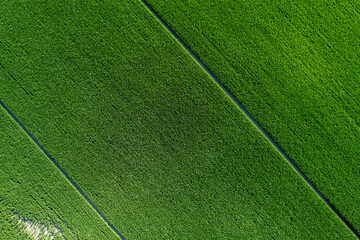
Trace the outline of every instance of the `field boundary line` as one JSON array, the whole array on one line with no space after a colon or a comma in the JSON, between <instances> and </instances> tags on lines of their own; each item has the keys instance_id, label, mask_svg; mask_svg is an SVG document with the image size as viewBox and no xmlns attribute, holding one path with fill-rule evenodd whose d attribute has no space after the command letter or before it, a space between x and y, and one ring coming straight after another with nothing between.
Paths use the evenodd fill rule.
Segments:
<instances>
[{"instance_id":1,"label":"field boundary line","mask_svg":"<svg viewBox=\"0 0 360 240\"><path fill-rule=\"evenodd\" d=\"M5 104L0 98L0 104L3 108L18 125L28 136L46 156L61 173L75 189L83 198L103 220L110 228L120 239L125 240L125 238L113 225L105 216L100 210L90 199L85 193L78 185L68 174L57 162L52 156L40 143L37 139L22 123ZM2 64L0 65L7 71ZM9 75L13 77L11 74Z\"/></svg>"},{"instance_id":2,"label":"field boundary line","mask_svg":"<svg viewBox=\"0 0 360 240\"><path fill-rule=\"evenodd\" d=\"M252 116L246 109L230 92L221 82L205 65L199 58L185 43L171 28L158 14L145 0L140 0L145 6L154 16L170 33L182 46L205 71L230 98L239 108L252 123L263 135L277 150L288 162L294 169L312 189L323 201L342 221L352 232L360 240L360 234L356 230L337 209L333 206L310 180L297 166L264 129Z\"/></svg>"},{"instance_id":3,"label":"field boundary line","mask_svg":"<svg viewBox=\"0 0 360 240\"><path fill-rule=\"evenodd\" d=\"M78 192L86 201L96 212L105 222L112 230L115 234L123 240L125 240L124 236L117 230L105 216L98 208L90 199L85 193L77 184L68 174L56 161L50 154L30 132L1 100L0 99L0 104L11 117L21 128L30 138L46 156L61 173L68 181Z\"/></svg>"}]
</instances>

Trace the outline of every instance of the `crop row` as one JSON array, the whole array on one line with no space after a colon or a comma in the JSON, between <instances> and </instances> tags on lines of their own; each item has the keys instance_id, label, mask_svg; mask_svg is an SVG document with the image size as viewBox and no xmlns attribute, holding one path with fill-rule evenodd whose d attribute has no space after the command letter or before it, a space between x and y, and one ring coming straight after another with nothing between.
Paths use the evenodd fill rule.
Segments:
<instances>
[{"instance_id":1,"label":"crop row","mask_svg":"<svg viewBox=\"0 0 360 240\"><path fill-rule=\"evenodd\" d=\"M49 239L53 237L57 239L118 239L112 231L69 183L51 162L38 148L7 113L2 107L0 110L0 154L1 158L0 165L0 185L1 189L0 200L0 239ZM9 80L5 76L2 80Z\"/></svg>"},{"instance_id":2,"label":"crop row","mask_svg":"<svg viewBox=\"0 0 360 240\"><path fill-rule=\"evenodd\" d=\"M128 239L285 239L353 239L351 233L271 145L245 117L232 102L156 20L140 1L72 2L66 3L50 0L39 3L13 3L8 1L0 12L0 25L7 37L1 41L3 65L17 80L0 81L2 99L19 119L78 184L119 231Z\"/></svg>"},{"instance_id":3,"label":"crop row","mask_svg":"<svg viewBox=\"0 0 360 240\"><path fill-rule=\"evenodd\" d=\"M360 232L360 215L358 214L360 170L360 114L359 55L360 46L358 42L360 28L355 24L360 17L359 4L352 1L303 1L297 0L290 3L283 1L211 1L201 0L190 4L180 1L169 1L149 0L148 2L184 41L271 136L336 208L348 219L355 228Z\"/></svg>"}]
</instances>

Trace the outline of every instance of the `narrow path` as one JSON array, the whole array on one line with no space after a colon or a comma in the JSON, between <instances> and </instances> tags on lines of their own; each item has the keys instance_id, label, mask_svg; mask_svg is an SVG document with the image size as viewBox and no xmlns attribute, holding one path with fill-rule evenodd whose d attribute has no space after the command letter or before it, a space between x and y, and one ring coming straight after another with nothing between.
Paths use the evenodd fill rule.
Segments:
<instances>
[{"instance_id":1,"label":"narrow path","mask_svg":"<svg viewBox=\"0 0 360 240\"><path fill-rule=\"evenodd\" d=\"M106 223L114 232L115 234L123 240L125 240L124 236L117 230L105 216L98 208L89 198L84 192L68 174L56 161L46 150L39 142L20 121L10 110L0 99L0 104L6 111L11 117L24 131L31 139L40 149L56 167L70 183L80 194L97 213Z\"/></svg>"},{"instance_id":2,"label":"narrow path","mask_svg":"<svg viewBox=\"0 0 360 240\"><path fill-rule=\"evenodd\" d=\"M218 85L232 100L241 110L246 116L256 127L269 141L279 152L291 165L295 170L307 183L316 193L328 206L343 222L354 234L360 240L360 234L356 230L345 218L325 197L317 188L307 177L296 165L279 146L269 135L261 126L250 114L245 108L225 87L220 81L204 64L194 53L184 42L169 26L156 12L145 0L140 0L146 7L161 23L171 34L186 50L194 59L210 76Z\"/></svg>"}]
</instances>

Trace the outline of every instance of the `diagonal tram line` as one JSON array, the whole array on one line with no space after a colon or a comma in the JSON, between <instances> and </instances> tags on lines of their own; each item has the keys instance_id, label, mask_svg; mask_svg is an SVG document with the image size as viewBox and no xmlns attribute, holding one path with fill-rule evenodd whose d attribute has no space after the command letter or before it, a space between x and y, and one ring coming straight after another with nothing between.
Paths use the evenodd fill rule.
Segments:
<instances>
[{"instance_id":1,"label":"diagonal tram line","mask_svg":"<svg viewBox=\"0 0 360 240\"><path fill-rule=\"evenodd\" d=\"M0 104L6 111L11 117L23 130L39 148L48 158L62 174L70 183L80 194L97 213L106 223L114 232L115 234L123 240L125 240L124 236L121 234L105 216L100 210L91 200L79 186L68 174L56 161L50 154L39 142L20 121L10 110L0 99Z\"/></svg>"},{"instance_id":2,"label":"diagonal tram line","mask_svg":"<svg viewBox=\"0 0 360 240\"><path fill-rule=\"evenodd\" d=\"M193 58L210 76L218 85L231 99L240 109L246 116L256 127L263 135L278 151L290 164L295 170L306 182L324 202L342 221L353 233L360 240L360 235L357 231L338 210L332 205L320 191L301 170L297 166L264 129L252 116L246 109L230 92L221 82L205 65L175 32L171 28L157 13L145 0L140 0L145 6L160 22L170 33L182 46Z\"/></svg>"},{"instance_id":3,"label":"diagonal tram line","mask_svg":"<svg viewBox=\"0 0 360 240\"><path fill-rule=\"evenodd\" d=\"M47 157L61 173L78 192L86 201L96 212L105 222L120 239L125 240L125 238L119 231L105 216L100 210L85 193L79 186L68 174L57 162L54 158L40 143L37 139L22 123L13 113L3 102L0 98L0 104L4 109L10 116L21 128L30 138ZM0 64L2 68L6 70L12 78L14 78L6 69L2 64Z\"/></svg>"}]
</instances>

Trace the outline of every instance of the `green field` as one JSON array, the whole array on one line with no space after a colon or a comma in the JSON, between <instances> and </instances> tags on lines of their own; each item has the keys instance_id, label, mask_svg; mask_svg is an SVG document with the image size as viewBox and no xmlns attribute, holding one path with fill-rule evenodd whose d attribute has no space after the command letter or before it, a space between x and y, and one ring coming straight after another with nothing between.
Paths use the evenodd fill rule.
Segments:
<instances>
[{"instance_id":1,"label":"green field","mask_svg":"<svg viewBox=\"0 0 360 240\"><path fill-rule=\"evenodd\" d=\"M0 62L4 68L0 68L0 98L76 182L117 229L128 239L357 239L352 233L315 193L230 99L144 6L140 1L62 2L52 0L43 2L3 2L0 8L0 32L4 33L0 43ZM87 216L95 222L87 225L72 214L71 206L76 207L70 197L64 196L62 188L54 186L54 197L44 202L58 208L57 212L65 221L56 220L57 216L35 209L31 212L15 210L25 218L54 222L64 230L64 236L71 240L78 231L80 239L97 239L80 234L89 228L97 235L112 233L92 210ZM12 144L14 154L28 152L23 134L13 134L21 128L8 129L9 123L1 120L5 130L0 133L10 135L18 144ZM7 194L7 204L12 205L19 193L15 191ZM36 177L33 182L21 184L24 189L38 189ZM52 168L51 164L28 139L33 154L42 156ZM44 176L45 181L50 172L44 168L44 173L38 173L38 178ZM8 164L15 164L17 157L9 156ZM49 174L53 178L66 180L60 176ZM13 231L8 223L4 230ZM1 174L9 182L10 175ZM0 184L10 191L13 187ZM1 138L8 144L12 141Z\"/></svg>"},{"instance_id":2,"label":"green field","mask_svg":"<svg viewBox=\"0 0 360 240\"><path fill-rule=\"evenodd\" d=\"M148 2L240 102L329 200L351 223L360 232L360 217L359 213L360 192L359 188L360 176L360 80L359 76L360 52L360 27L357 23L360 18L360 2L343 0L339 1L317 1L313 0L299 1L234 1L173 1L148 0Z\"/></svg>"},{"instance_id":3,"label":"green field","mask_svg":"<svg viewBox=\"0 0 360 240\"><path fill-rule=\"evenodd\" d=\"M118 239L114 233L69 183L51 162L38 148L25 133L10 117L1 107L0 112L0 187L0 239L34 239L30 233L39 229L39 237L49 237L53 235L56 239ZM32 231L26 231L26 220L33 225ZM2 80L6 80L3 74L0 74ZM45 233L47 227L49 234Z\"/></svg>"}]
</instances>

